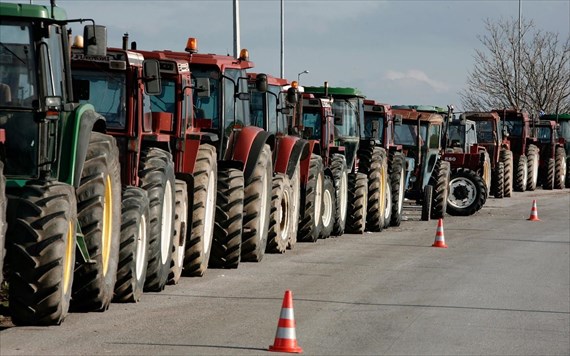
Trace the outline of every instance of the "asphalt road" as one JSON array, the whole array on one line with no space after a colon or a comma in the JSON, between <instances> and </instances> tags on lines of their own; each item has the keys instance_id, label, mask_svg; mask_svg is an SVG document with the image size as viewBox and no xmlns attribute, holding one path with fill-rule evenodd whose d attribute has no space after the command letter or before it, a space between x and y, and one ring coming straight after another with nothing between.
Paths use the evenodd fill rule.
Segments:
<instances>
[{"instance_id":1,"label":"asphalt road","mask_svg":"<svg viewBox=\"0 0 570 356\"><path fill-rule=\"evenodd\" d=\"M517 193L510 199L490 199L479 213L471 217L445 217L444 232L448 249L432 248L437 222L420 222L418 210L409 210L409 219L399 227L372 234L350 235L320 241L315 244L300 244L284 255L269 255L259 264L241 264L237 270L209 270L204 278L184 278L179 285L169 287L161 293L145 294L139 304L115 304L105 313L71 314L60 327L8 327L0 332L0 355L39 355L114 354L143 355L216 355L269 354L266 348L273 343L285 289L292 290L298 345L309 355L371 355L388 354L455 355L474 354L497 355L570 355L570 190L561 191L542 191ZM528 222L533 198L537 200L539 222Z\"/></svg>"}]
</instances>

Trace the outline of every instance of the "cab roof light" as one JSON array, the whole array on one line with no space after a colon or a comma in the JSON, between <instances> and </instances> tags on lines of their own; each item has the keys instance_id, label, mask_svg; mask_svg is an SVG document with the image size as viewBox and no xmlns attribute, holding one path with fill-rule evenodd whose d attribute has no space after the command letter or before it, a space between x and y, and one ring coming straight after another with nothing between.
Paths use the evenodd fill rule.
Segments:
<instances>
[{"instance_id":1,"label":"cab roof light","mask_svg":"<svg viewBox=\"0 0 570 356\"><path fill-rule=\"evenodd\" d=\"M72 47L75 48L83 48L84 46L84 40L83 36L79 35L76 35L74 38L73 44Z\"/></svg>"},{"instance_id":2,"label":"cab roof light","mask_svg":"<svg viewBox=\"0 0 570 356\"><path fill-rule=\"evenodd\" d=\"M297 89L298 87L298 82L296 81L292 81L291 86L292 88Z\"/></svg>"},{"instance_id":3,"label":"cab roof light","mask_svg":"<svg viewBox=\"0 0 570 356\"><path fill-rule=\"evenodd\" d=\"M186 45L185 51L191 54L199 52L198 51L197 38L189 37Z\"/></svg>"},{"instance_id":4,"label":"cab roof light","mask_svg":"<svg viewBox=\"0 0 570 356\"><path fill-rule=\"evenodd\" d=\"M248 50L244 48L245 49L241 49L239 58L237 58L241 61L249 61L249 52Z\"/></svg>"}]
</instances>

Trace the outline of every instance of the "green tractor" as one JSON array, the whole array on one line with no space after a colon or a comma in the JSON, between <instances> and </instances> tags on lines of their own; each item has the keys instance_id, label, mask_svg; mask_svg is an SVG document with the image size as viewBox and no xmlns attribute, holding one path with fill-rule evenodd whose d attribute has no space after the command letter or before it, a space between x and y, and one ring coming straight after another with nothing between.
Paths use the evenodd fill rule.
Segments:
<instances>
[{"instance_id":1,"label":"green tractor","mask_svg":"<svg viewBox=\"0 0 570 356\"><path fill-rule=\"evenodd\" d=\"M113 297L118 259L121 218L121 187L118 149L114 138L105 134L106 122L89 104L78 105L73 99L67 24L81 20L68 20L64 10L55 6L53 0L50 6L4 3L0 3L0 69L3 94L0 103L1 159L7 186L0 196L7 199L6 258L4 272L7 277L9 298L9 311L13 322L18 325L50 325L62 323L70 308L80 311L103 311L107 309ZM105 35L93 25L89 34L90 45L85 48L93 54L106 47Z\"/></svg>"}]
</instances>

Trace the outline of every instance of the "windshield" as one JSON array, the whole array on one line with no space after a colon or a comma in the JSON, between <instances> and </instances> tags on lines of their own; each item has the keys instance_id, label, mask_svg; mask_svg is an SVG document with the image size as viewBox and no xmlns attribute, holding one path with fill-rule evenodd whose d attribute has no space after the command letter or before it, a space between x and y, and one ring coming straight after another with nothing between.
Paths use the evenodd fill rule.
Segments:
<instances>
[{"instance_id":1,"label":"windshield","mask_svg":"<svg viewBox=\"0 0 570 356\"><path fill-rule=\"evenodd\" d=\"M408 146L417 146L417 124L409 122L404 122L400 125L396 125L395 128L394 138L395 144L399 145ZM422 123L420 128L421 144L423 146L425 145L427 134L427 123Z\"/></svg>"},{"instance_id":2,"label":"windshield","mask_svg":"<svg viewBox=\"0 0 570 356\"><path fill-rule=\"evenodd\" d=\"M309 139L321 140L321 127L322 117L320 109L316 108L303 108L303 122L305 135L304 138Z\"/></svg>"},{"instance_id":3,"label":"windshield","mask_svg":"<svg viewBox=\"0 0 570 356\"><path fill-rule=\"evenodd\" d=\"M540 142L545 143L550 143L551 141L551 137L552 131L550 127L546 126L540 126L538 127L537 128L537 137Z\"/></svg>"},{"instance_id":4,"label":"windshield","mask_svg":"<svg viewBox=\"0 0 570 356\"><path fill-rule=\"evenodd\" d=\"M559 136L564 138L566 141L570 141L570 120L566 121L564 121L560 120L559 125Z\"/></svg>"},{"instance_id":5,"label":"windshield","mask_svg":"<svg viewBox=\"0 0 570 356\"><path fill-rule=\"evenodd\" d=\"M220 74L216 67L210 69L197 67L198 68L192 67L192 78L208 78L210 87L210 95L205 97L198 95L198 90L193 90L193 100L195 108L195 117L201 119L203 118L212 120L212 129L219 129L220 121Z\"/></svg>"},{"instance_id":6,"label":"windshield","mask_svg":"<svg viewBox=\"0 0 570 356\"><path fill-rule=\"evenodd\" d=\"M335 124L336 132L339 137L359 137L358 129L359 111L358 100L357 98L351 99L339 99L335 98L333 102L333 111L335 119Z\"/></svg>"},{"instance_id":7,"label":"windshield","mask_svg":"<svg viewBox=\"0 0 570 356\"><path fill-rule=\"evenodd\" d=\"M523 129L523 124L522 120L503 120L503 124L508 130L509 135L513 137L522 137Z\"/></svg>"},{"instance_id":8,"label":"windshield","mask_svg":"<svg viewBox=\"0 0 570 356\"><path fill-rule=\"evenodd\" d=\"M32 40L31 29L30 25L26 23L3 22L0 23L0 106L12 106L28 108L32 108L33 101L37 99L38 90L36 80L35 48Z\"/></svg>"},{"instance_id":9,"label":"windshield","mask_svg":"<svg viewBox=\"0 0 570 356\"><path fill-rule=\"evenodd\" d=\"M453 148L453 147L464 148L465 144L465 126L463 125L450 125L449 128L449 134L448 138L449 146Z\"/></svg>"},{"instance_id":10,"label":"windshield","mask_svg":"<svg viewBox=\"0 0 570 356\"><path fill-rule=\"evenodd\" d=\"M377 112L365 112L364 138L371 138L376 140L383 144L384 130L384 118L385 114Z\"/></svg>"},{"instance_id":11,"label":"windshield","mask_svg":"<svg viewBox=\"0 0 570 356\"><path fill-rule=\"evenodd\" d=\"M477 139L479 143L494 143L494 122L492 121L476 121Z\"/></svg>"},{"instance_id":12,"label":"windshield","mask_svg":"<svg viewBox=\"0 0 570 356\"><path fill-rule=\"evenodd\" d=\"M126 98L125 94L126 84L125 73L81 70L74 70L72 74L73 77L74 91L75 98L81 103L88 103L93 104L95 111L106 117L107 127L113 129L121 129L125 127L126 123Z\"/></svg>"}]
</instances>

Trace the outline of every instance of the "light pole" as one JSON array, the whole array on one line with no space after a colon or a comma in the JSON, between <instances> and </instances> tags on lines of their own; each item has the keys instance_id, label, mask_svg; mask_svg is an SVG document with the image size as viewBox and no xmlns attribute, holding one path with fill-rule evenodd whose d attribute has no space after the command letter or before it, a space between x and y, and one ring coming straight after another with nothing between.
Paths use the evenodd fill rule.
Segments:
<instances>
[{"instance_id":1,"label":"light pole","mask_svg":"<svg viewBox=\"0 0 570 356\"><path fill-rule=\"evenodd\" d=\"M303 74L307 74L310 72L307 70L305 70L299 73L298 74L298 79L297 81L300 85L300 76Z\"/></svg>"}]
</instances>

